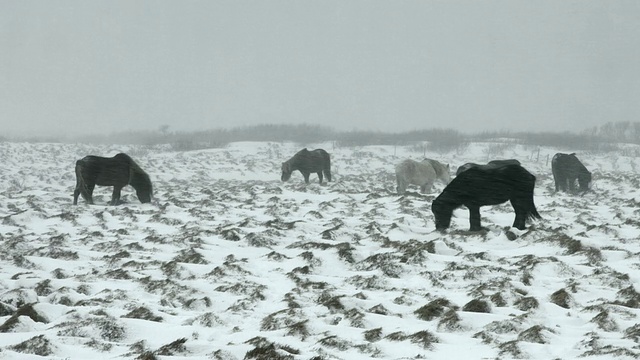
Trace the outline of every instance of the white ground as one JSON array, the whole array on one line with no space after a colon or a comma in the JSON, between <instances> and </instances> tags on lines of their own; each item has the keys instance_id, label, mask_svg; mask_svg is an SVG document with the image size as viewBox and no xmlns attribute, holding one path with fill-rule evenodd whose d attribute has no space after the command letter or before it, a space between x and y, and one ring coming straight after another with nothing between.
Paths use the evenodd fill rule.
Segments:
<instances>
[{"instance_id":1,"label":"white ground","mask_svg":"<svg viewBox=\"0 0 640 360\"><path fill-rule=\"evenodd\" d=\"M297 171L288 183L280 183L280 164L303 146L291 143L235 143L220 149L176 153L165 147L0 143L0 330L0 359L106 359L110 358L181 359L507 359L640 358L640 289L640 186L638 148L628 146L609 153L577 153L587 167L594 172L594 191L582 197L554 193L549 159L557 150L502 143L473 144L447 153L424 152L423 148L382 146L341 148L328 144L312 144L331 152L334 181L320 187L314 174L308 186ZM457 209L452 227L445 235L435 231L430 205L445 185L437 184L432 194L418 195L415 186L407 196L396 196L393 166L405 157L419 160L425 155L457 166L469 161L480 162L498 158L518 158L537 178L535 202L543 220L533 223L512 242L505 235L515 216L509 204L481 208L484 233L468 233L468 211ZM130 187L123 190L124 206L106 206L112 189L98 186L94 205L71 205L75 180L74 161L88 154L111 156L121 151L129 153L154 180L154 204L141 205ZM19 306L28 315L11 318Z\"/></svg>"}]
</instances>

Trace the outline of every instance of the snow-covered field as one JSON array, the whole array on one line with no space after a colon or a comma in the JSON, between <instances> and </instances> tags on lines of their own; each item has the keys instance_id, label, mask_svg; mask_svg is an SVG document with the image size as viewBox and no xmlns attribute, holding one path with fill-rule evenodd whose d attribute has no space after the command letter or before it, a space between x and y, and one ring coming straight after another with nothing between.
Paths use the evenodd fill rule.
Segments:
<instances>
[{"instance_id":1,"label":"snow-covered field","mask_svg":"<svg viewBox=\"0 0 640 360\"><path fill-rule=\"evenodd\" d=\"M0 359L371 359L571 359L581 357L600 359L640 357L640 161L636 147L612 153L577 153L594 175L594 191L582 197L554 193L549 158L558 150L499 143L476 143L452 152L425 154L456 167L468 161L481 162L498 158L516 158L537 177L535 203L544 219L534 223L511 242L505 235L515 216L509 203L480 209L485 233L468 233L468 211L457 209L450 231L444 234L435 231L430 205L445 185L437 184L432 194L420 195L414 186L406 196L395 195L394 165L405 158L422 159L423 148L383 146L335 148L330 144L311 144L309 148L322 147L331 153L334 181L320 187L314 173L308 186L297 171L288 183L280 183L280 164L303 146L295 143L233 143L224 148L176 153L165 147L0 143ZM93 197L97 205L72 205L75 161L89 154L110 156L127 151L153 179L155 202L140 205L131 187L123 189L124 205L107 207L112 188L97 187Z\"/></svg>"}]
</instances>

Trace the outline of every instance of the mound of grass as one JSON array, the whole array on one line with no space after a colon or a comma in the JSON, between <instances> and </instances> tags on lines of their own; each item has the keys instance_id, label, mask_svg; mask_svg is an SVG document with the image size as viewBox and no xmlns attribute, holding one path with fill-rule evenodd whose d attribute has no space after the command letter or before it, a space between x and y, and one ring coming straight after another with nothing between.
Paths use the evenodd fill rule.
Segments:
<instances>
[{"instance_id":1,"label":"mound of grass","mask_svg":"<svg viewBox=\"0 0 640 360\"><path fill-rule=\"evenodd\" d=\"M359 270L369 271L377 269L381 271L385 276L392 278L399 278L403 271L402 267L398 264L398 260L396 255L391 253L379 253L370 256L367 258L359 262L356 267Z\"/></svg>"},{"instance_id":2,"label":"mound of grass","mask_svg":"<svg viewBox=\"0 0 640 360\"><path fill-rule=\"evenodd\" d=\"M572 299L570 294L564 289L560 289L552 294L550 298L550 301L555 304L559 306L568 309L572 306L571 305Z\"/></svg>"},{"instance_id":3,"label":"mound of grass","mask_svg":"<svg viewBox=\"0 0 640 360\"><path fill-rule=\"evenodd\" d=\"M411 339L411 342L419 345L428 350L432 349L434 343L439 343L440 341L436 336L427 330L423 330L408 336L409 339Z\"/></svg>"},{"instance_id":4,"label":"mound of grass","mask_svg":"<svg viewBox=\"0 0 640 360\"><path fill-rule=\"evenodd\" d=\"M289 336L296 336L300 337L303 342L310 334L310 332L307 326L308 322L308 320L304 320L292 324L288 326L287 325L287 330L286 335Z\"/></svg>"},{"instance_id":5,"label":"mound of grass","mask_svg":"<svg viewBox=\"0 0 640 360\"><path fill-rule=\"evenodd\" d=\"M544 344L548 344L549 341L543 332L545 331L552 332L549 328L538 325L535 325L521 332L518 336L518 341L523 341L533 343Z\"/></svg>"},{"instance_id":6,"label":"mound of grass","mask_svg":"<svg viewBox=\"0 0 640 360\"><path fill-rule=\"evenodd\" d=\"M618 331L619 328L615 320L611 318L608 311L604 310L591 319L591 322L597 324L599 328L605 331L609 332Z\"/></svg>"},{"instance_id":7,"label":"mound of grass","mask_svg":"<svg viewBox=\"0 0 640 360\"><path fill-rule=\"evenodd\" d=\"M508 305L506 300L504 298L500 292L496 292L495 294L491 295L490 300L495 306L500 307L504 307Z\"/></svg>"},{"instance_id":8,"label":"mound of grass","mask_svg":"<svg viewBox=\"0 0 640 360\"><path fill-rule=\"evenodd\" d=\"M50 340L43 335L39 335L31 338L25 341L15 345L9 347L10 349L21 353L32 354L40 356L50 356L54 354L54 347Z\"/></svg>"},{"instance_id":9,"label":"mound of grass","mask_svg":"<svg viewBox=\"0 0 640 360\"><path fill-rule=\"evenodd\" d=\"M262 337L255 337L245 342L254 346L254 348L246 353L244 359L247 360L293 360L295 355L299 355L300 351L289 346L274 343Z\"/></svg>"},{"instance_id":10,"label":"mound of grass","mask_svg":"<svg viewBox=\"0 0 640 360\"><path fill-rule=\"evenodd\" d=\"M187 353L187 350L185 344L187 340L186 338L180 338L170 343L165 345L164 345L154 352L156 355L169 356L174 356Z\"/></svg>"},{"instance_id":11,"label":"mound of grass","mask_svg":"<svg viewBox=\"0 0 640 360\"><path fill-rule=\"evenodd\" d=\"M639 294L632 285L628 287L621 290L617 292L618 297L624 299L623 301L618 300L614 301L614 304L620 305L632 308L640 308L640 292Z\"/></svg>"},{"instance_id":12,"label":"mound of grass","mask_svg":"<svg viewBox=\"0 0 640 360\"><path fill-rule=\"evenodd\" d=\"M152 311L143 306L139 307L137 307L137 308L122 316L124 318L132 318L146 320L148 321L161 322L163 321L163 318L159 316L154 315Z\"/></svg>"},{"instance_id":13,"label":"mound of grass","mask_svg":"<svg viewBox=\"0 0 640 360\"><path fill-rule=\"evenodd\" d=\"M19 316L26 316L35 322L48 323L47 319L37 311L34 309L33 304L26 304L17 309L15 313L8 319L6 320L4 324L0 325L0 333L6 333L12 331L19 322Z\"/></svg>"},{"instance_id":14,"label":"mound of grass","mask_svg":"<svg viewBox=\"0 0 640 360\"><path fill-rule=\"evenodd\" d=\"M524 359L528 358L526 355L520 348L517 340L505 342L499 345L499 354L500 358L517 359Z\"/></svg>"},{"instance_id":15,"label":"mound of grass","mask_svg":"<svg viewBox=\"0 0 640 360\"><path fill-rule=\"evenodd\" d=\"M379 341L382 337L382 328L376 328L370 330L364 331L363 335L365 340L369 342L375 342Z\"/></svg>"},{"instance_id":16,"label":"mound of grass","mask_svg":"<svg viewBox=\"0 0 640 360\"><path fill-rule=\"evenodd\" d=\"M455 331L463 329L461 323L460 325L461 319L460 317L455 310L449 308L442 316L438 324L438 330Z\"/></svg>"},{"instance_id":17,"label":"mound of grass","mask_svg":"<svg viewBox=\"0 0 640 360\"><path fill-rule=\"evenodd\" d=\"M448 300L444 298L439 298L434 300L414 311L414 313L420 320L430 321L444 314L447 309L457 309L457 306L452 303Z\"/></svg>"},{"instance_id":18,"label":"mound of grass","mask_svg":"<svg viewBox=\"0 0 640 360\"><path fill-rule=\"evenodd\" d=\"M487 301L479 299L473 299L463 306L462 310L464 311L471 312L486 313L490 313L491 309L490 305Z\"/></svg>"},{"instance_id":19,"label":"mound of grass","mask_svg":"<svg viewBox=\"0 0 640 360\"><path fill-rule=\"evenodd\" d=\"M190 249L182 250L172 259L177 262L195 264L208 264L209 262L205 259L203 255L198 252L193 248L188 248Z\"/></svg>"}]
</instances>

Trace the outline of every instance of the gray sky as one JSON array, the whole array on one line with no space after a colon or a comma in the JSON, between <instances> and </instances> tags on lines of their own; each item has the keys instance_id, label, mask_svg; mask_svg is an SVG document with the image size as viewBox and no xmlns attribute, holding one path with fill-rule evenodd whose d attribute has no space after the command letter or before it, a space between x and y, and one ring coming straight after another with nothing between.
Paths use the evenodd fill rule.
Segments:
<instances>
[{"instance_id":1,"label":"gray sky","mask_svg":"<svg viewBox=\"0 0 640 360\"><path fill-rule=\"evenodd\" d=\"M300 123L323 124L342 130L357 129L395 131L441 127L473 132L485 130L579 130L612 121L637 121L640 107L640 1L532 0L310 1L210 1L27 1L0 0L0 124L4 134L96 133L170 126L170 130L190 130L270 123Z\"/></svg>"}]
</instances>

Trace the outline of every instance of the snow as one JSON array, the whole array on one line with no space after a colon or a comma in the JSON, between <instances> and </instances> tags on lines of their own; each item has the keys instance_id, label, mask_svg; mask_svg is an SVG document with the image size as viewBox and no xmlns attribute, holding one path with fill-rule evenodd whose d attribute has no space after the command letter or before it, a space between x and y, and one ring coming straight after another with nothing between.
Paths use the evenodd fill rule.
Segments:
<instances>
[{"instance_id":1,"label":"snow","mask_svg":"<svg viewBox=\"0 0 640 360\"><path fill-rule=\"evenodd\" d=\"M159 359L315 359L409 359L420 358L467 359L636 358L640 356L638 319L640 303L637 285L640 281L639 162L637 151L577 153L594 175L593 191L581 196L554 192L549 160L559 149L504 143L475 143L449 152L427 153L415 146L335 147L333 143L309 144L254 142L231 143L223 148L181 152L172 151L169 146L130 146L1 142L0 147L0 262L0 359L100 359L154 356ZM406 158L421 160L424 155L452 165L451 172L464 163L514 157L536 176L535 203L543 218L522 231L510 227L515 216L509 203L481 208L483 232L470 233L467 209L455 210L451 228L445 233L435 231L430 204L445 186L437 182L431 194L418 194L415 186L404 196L395 194L394 165ZM74 161L88 154L110 156L127 151L149 174L154 184L153 204L140 204L130 186L123 190L124 205L107 206L112 189L97 186L92 207L81 199L76 207L71 204L75 184ZM314 174L308 186L297 171L287 183L280 182L280 164L304 146L325 148L332 156L333 182L320 186ZM464 307L483 300L490 312L474 312ZM507 230L518 236L512 242L506 236ZM12 317L18 309L29 314Z\"/></svg>"}]
</instances>

